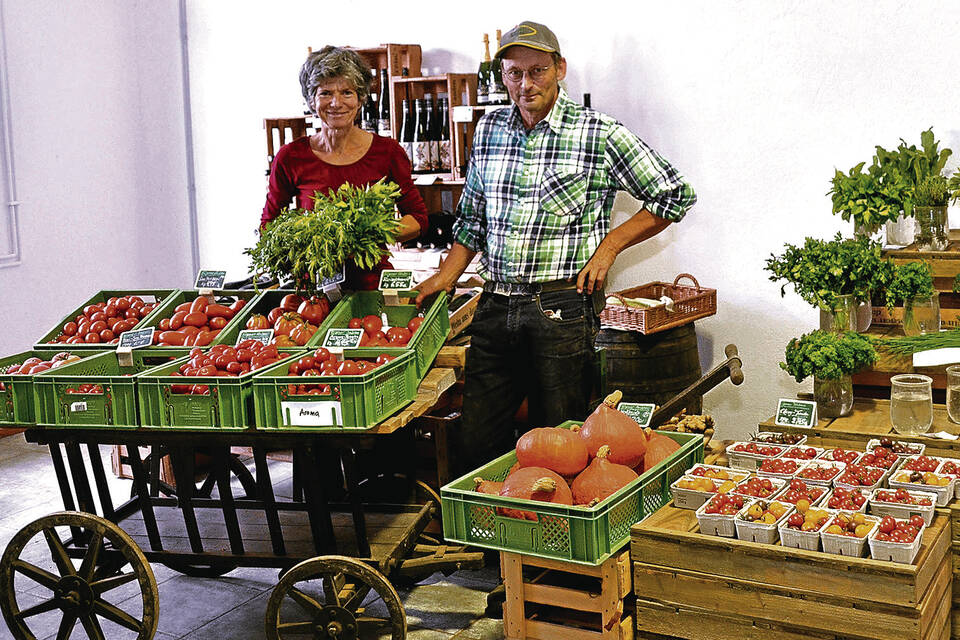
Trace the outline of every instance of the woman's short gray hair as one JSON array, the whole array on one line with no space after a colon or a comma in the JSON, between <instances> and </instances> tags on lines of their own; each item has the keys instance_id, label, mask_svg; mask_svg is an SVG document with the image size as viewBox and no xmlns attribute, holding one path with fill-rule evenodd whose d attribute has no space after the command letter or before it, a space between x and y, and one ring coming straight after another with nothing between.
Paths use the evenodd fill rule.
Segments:
<instances>
[{"instance_id":1,"label":"woman's short gray hair","mask_svg":"<svg viewBox=\"0 0 960 640\"><path fill-rule=\"evenodd\" d=\"M308 106L312 109L314 96L319 85L334 78L344 78L354 85L361 103L365 101L369 93L369 86L371 78L371 72L370 68L360 55L354 51L347 49L328 45L319 50L309 54L300 71L300 82L303 96Z\"/></svg>"}]
</instances>

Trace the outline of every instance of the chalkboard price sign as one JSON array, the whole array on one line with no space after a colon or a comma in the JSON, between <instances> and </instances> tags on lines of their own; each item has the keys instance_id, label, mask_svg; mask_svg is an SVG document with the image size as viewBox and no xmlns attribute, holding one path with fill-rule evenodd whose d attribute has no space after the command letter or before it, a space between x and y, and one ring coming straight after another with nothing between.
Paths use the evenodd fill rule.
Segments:
<instances>
[{"instance_id":1,"label":"chalkboard price sign","mask_svg":"<svg viewBox=\"0 0 960 640\"><path fill-rule=\"evenodd\" d=\"M617 409L631 418L638 423L641 427L645 427L649 426L656 405L651 403L635 403L621 402L617 407Z\"/></svg>"},{"instance_id":2,"label":"chalkboard price sign","mask_svg":"<svg viewBox=\"0 0 960 640\"><path fill-rule=\"evenodd\" d=\"M321 279L320 284L321 290L326 290L342 283L345 281L345 268L341 267L340 272L332 276Z\"/></svg>"},{"instance_id":3,"label":"chalkboard price sign","mask_svg":"<svg viewBox=\"0 0 960 640\"><path fill-rule=\"evenodd\" d=\"M222 289L226 275L226 270L200 270L197 275L195 287L198 289Z\"/></svg>"},{"instance_id":4,"label":"chalkboard price sign","mask_svg":"<svg viewBox=\"0 0 960 640\"><path fill-rule=\"evenodd\" d=\"M237 340L237 344L245 340L252 339L260 342L268 346L274 335L274 329L262 329L260 330L240 330Z\"/></svg>"},{"instance_id":5,"label":"chalkboard price sign","mask_svg":"<svg viewBox=\"0 0 960 640\"><path fill-rule=\"evenodd\" d=\"M121 333L118 344L118 348L131 349L146 347L152 345L153 341L154 328L148 328L139 330L132 330Z\"/></svg>"},{"instance_id":6,"label":"chalkboard price sign","mask_svg":"<svg viewBox=\"0 0 960 640\"><path fill-rule=\"evenodd\" d=\"M813 401L790 399L779 399L775 420L775 424L782 426L803 427L810 428L817 424L817 403Z\"/></svg>"},{"instance_id":7,"label":"chalkboard price sign","mask_svg":"<svg viewBox=\"0 0 960 640\"><path fill-rule=\"evenodd\" d=\"M396 291L403 290L410 290L413 286L413 272L408 270L385 270L381 272L379 287L380 290L392 290Z\"/></svg>"},{"instance_id":8,"label":"chalkboard price sign","mask_svg":"<svg viewBox=\"0 0 960 640\"><path fill-rule=\"evenodd\" d=\"M359 347L364 331L362 328L355 329L345 328L333 328L328 330L323 342L322 346L326 348L335 348L339 349Z\"/></svg>"}]
</instances>

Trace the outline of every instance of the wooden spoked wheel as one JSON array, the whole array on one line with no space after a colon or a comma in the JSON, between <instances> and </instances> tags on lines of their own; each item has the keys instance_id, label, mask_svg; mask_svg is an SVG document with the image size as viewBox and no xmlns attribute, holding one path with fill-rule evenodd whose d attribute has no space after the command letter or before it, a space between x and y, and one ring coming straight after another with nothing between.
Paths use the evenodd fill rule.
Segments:
<instances>
[{"instance_id":1,"label":"wooden spoked wheel","mask_svg":"<svg viewBox=\"0 0 960 640\"><path fill-rule=\"evenodd\" d=\"M14 535L0 559L0 610L16 640L34 640L36 635L31 629L47 628L59 616L57 640L68 640L78 623L91 640L122 638L151 639L155 636L158 620L158 589L152 569L136 543L122 530L112 522L91 514L76 512L57 512L31 522ZM64 539L71 531L80 533L87 547L78 567L68 554ZM142 594L138 604L128 589L118 589L131 583L137 583Z\"/></svg>"},{"instance_id":2,"label":"wooden spoked wheel","mask_svg":"<svg viewBox=\"0 0 960 640\"><path fill-rule=\"evenodd\" d=\"M279 640L294 637L327 638L331 640L374 640L390 633L392 640L404 640L406 633L406 616L398 595L393 587L380 573L363 562L345 556L322 556L303 561L285 573L271 595L266 612L266 637L270 640Z\"/></svg>"}]
</instances>

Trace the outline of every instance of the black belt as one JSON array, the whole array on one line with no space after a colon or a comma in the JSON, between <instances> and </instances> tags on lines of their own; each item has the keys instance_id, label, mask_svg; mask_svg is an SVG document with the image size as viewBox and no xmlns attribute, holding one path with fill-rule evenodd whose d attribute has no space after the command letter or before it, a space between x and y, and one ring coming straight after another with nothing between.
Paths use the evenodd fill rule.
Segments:
<instances>
[{"instance_id":1,"label":"black belt","mask_svg":"<svg viewBox=\"0 0 960 640\"><path fill-rule=\"evenodd\" d=\"M553 291L572 290L576 290L577 287L576 280L567 280L565 279L539 283L511 283L491 281L485 282L483 288L484 292L489 293L508 296L517 295L524 295L531 296Z\"/></svg>"}]
</instances>

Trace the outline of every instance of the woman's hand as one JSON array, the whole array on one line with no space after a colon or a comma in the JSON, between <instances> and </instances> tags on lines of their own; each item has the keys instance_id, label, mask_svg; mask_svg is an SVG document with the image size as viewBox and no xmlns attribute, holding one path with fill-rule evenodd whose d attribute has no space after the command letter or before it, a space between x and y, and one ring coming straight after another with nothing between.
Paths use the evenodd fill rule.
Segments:
<instances>
[{"instance_id":1,"label":"woman's hand","mask_svg":"<svg viewBox=\"0 0 960 640\"><path fill-rule=\"evenodd\" d=\"M396 242L405 242L411 240L420 236L421 232L421 227L414 217L410 215L404 215L399 221L399 232L396 238Z\"/></svg>"}]
</instances>

